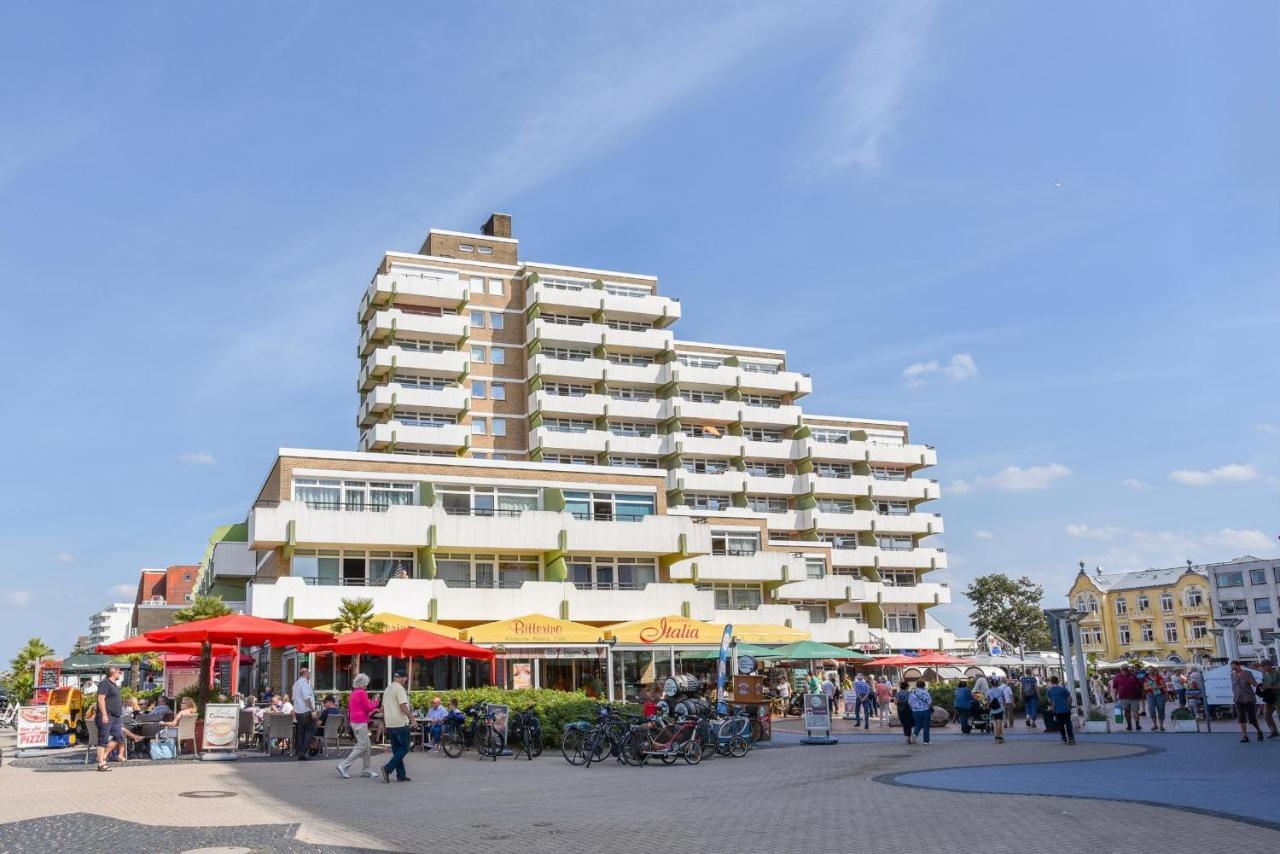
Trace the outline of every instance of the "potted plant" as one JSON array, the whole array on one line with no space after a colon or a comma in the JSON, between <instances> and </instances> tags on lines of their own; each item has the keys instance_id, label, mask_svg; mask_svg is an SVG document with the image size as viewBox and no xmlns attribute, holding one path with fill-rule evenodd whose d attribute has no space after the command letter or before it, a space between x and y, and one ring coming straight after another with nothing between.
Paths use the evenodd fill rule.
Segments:
<instances>
[{"instance_id":1,"label":"potted plant","mask_svg":"<svg viewBox=\"0 0 1280 854\"><path fill-rule=\"evenodd\" d=\"M1173 732L1198 732L1198 722L1194 713L1189 708L1178 708L1173 711L1170 717L1173 725Z\"/></svg>"},{"instance_id":2,"label":"potted plant","mask_svg":"<svg viewBox=\"0 0 1280 854\"><path fill-rule=\"evenodd\" d=\"M1105 711L1101 708L1095 706L1090 709L1087 718L1084 722L1083 731L1090 733L1109 733L1109 723Z\"/></svg>"}]
</instances>

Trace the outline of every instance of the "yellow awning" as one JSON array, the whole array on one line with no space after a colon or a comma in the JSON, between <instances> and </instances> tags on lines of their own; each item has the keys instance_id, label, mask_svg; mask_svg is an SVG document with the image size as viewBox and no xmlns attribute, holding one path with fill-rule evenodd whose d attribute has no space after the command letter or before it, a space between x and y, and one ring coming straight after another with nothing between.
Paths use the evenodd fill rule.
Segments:
<instances>
[{"instance_id":1,"label":"yellow awning","mask_svg":"<svg viewBox=\"0 0 1280 854\"><path fill-rule=\"evenodd\" d=\"M384 624L387 630L394 630L412 626L423 630L454 639L459 638L459 630L433 622L408 617L391 613L378 613L373 616L374 619ZM325 631L335 631L332 627L332 622L315 627Z\"/></svg>"},{"instance_id":2,"label":"yellow awning","mask_svg":"<svg viewBox=\"0 0 1280 854\"><path fill-rule=\"evenodd\" d=\"M733 633L742 643L765 644L786 644L801 641L811 640L811 633L781 625L759 624L735 624L733 626Z\"/></svg>"},{"instance_id":3,"label":"yellow awning","mask_svg":"<svg viewBox=\"0 0 1280 854\"><path fill-rule=\"evenodd\" d=\"M551 645L589 643L600 643L604 631L597 627L568 621L539 614L531 614L526 616L476 626L466 630L466 639L472 643L495 644L532 643L542 643Z\"/></svg>"},{"instance_id":4,"label":"yellow awning","mask_svg":"<svg viewBox=\"0 0 1280 854\"><path fill-rule=\"evenodd\" d=\"M620 643L634 643L664 645L696 645L717 644L721 642L724 630L724 624L706 623L675 615L643 620L637 620L618 624L605 628Z\"/></svg>"}]
</instances>

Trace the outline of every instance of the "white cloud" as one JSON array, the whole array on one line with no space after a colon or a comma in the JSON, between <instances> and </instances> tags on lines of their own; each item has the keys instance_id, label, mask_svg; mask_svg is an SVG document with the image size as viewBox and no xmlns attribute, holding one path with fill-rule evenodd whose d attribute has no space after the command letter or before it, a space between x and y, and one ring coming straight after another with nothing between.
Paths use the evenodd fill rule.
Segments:
<instances>
[{"instance_id":1,"label":"white cloud","mask_svg":"<svg viewBox=\"0 0 1280 854\"><path fill-rule=\"evenodd\" d=\"M970 353L960 353L952 356L944 365L936 360L913 363L902 371L902 375L911 386L927 385L936 376L941 376L952 382L960 382L977 377L978 371L975 361Z\"/></svg>"},{"instance_id":2,"label":"white cloud","mask_svg":"<svg viewBox=\"0 0 1280 854\"><path fill-rule=\"evenodd\" d=\"M950 494L959 495L968 494L973 491L973 487L965 480L961 479L953 481L948 485L947 490Z\"/></svg>"},{"instance_id":3,"label":"white cloud","mask_svg":"<svg viewBox=\"0 0 1280 854\"><path fill-rule=\"evenodd\" d=\"M1269 434L1280 434L1280 426L1264 423L1256 425L1256 429L1261 432Z\"/></svg>"},{"instance_id":4,"label":"white cloud","mask_svg":"<svg viewBox=\"0 0 1280 854\"><path fill-rule=\"evenodd\" d=\"M216 463L216 460L212 453L206 450L199 450L182 453L178 458L181 462L199 465L212 465Z\"/></svg>"},{"instance_id":5,"label":"white cloud","mask_svg":"<svg viewBox=\"0 0 1280 854\"><path fill-rule=\"evenodd\" d=\"M1021 491L1047 489L1054 481L1071 474L1071 470L1062 464L1051 463L1046 465L1025 467L1007 466L991 476L977 478L978 482L982 485L1005 491Z\"/></svg>"},{"instance_id":6,"label":"white cloud","mask_svg":"<svg viewBox=\"0 0 1280 854\"><path fill-rule=\"evenodd\" d=\"M1146 491L1152 489L1149 485L1138 479L1129 478L1121 481L1122 485L1136 491Z\"/></svg>"},{"instance_id":7,"label":"white cloud","mask_svg":"<svg viewBox=\"0 0 1280 854\"><path fill-rule=\"evenodd\" d=\"M1240 482L1254 480L1261 476L1252 465L1236 464L1229 464L1209 470L1175 470L1169 474L1169 480L1192 486L1205 486L1223 482Z\"/></svg>"},{"instance_id":8,"label":"white cloud","mask_svg":"<svg viewBox=\"0 0 1280 854\"><path fill-rule=\"evenodd\" d=\"M116 596L135 596L137 589L136 585L126 584L113 585L110 592Z\"/></svg>"},{"instance_id":9,"label":"white cloud","mask_svg":"<svg viewBox=\"0 0 1280 854\"><path fill-rule=\"evenodd\" d=\"M1223 528L1206 538L1208 542L1216 543L1225 548L1248 552L1266 552L1276 548L1276 541L1259 530L1253 529L1241 529Z\"/></svg>"},{"instance_id":10,"label":"white cloud","mask_svg":"<svg viewBox=\"0 0 1280 854\"><path fill-rule=\"evenodd\" d=\"M1127 533L1125 529L1117 527L1107 526L1100 528L1092 528L1087 525L1068 524L1064 527L1067 534L1074 537L1101 540L1112 540Z\"/></svg>"},{"instance_id":11,"label":"white cloud","mask_svg":"<svg viewBox=\"0 0 1280 854\"><path fill-rule=\"evenodd\" d=\"M1280 552L1275 541L1259 530L1224 528L1213 531L1152 531L1108 526L1097 528L1082 524L1069 524L1065 528L1067 534L1075 538L1107 544L1104 551L1083 556L1088 564L1101 566L1105 572L1176 566L1189 559L1198 563L1233 558L1246 553L1262 556L1271 556Z\"/></svg>"},{"instance_id":12,"label":"white cloud","mask_svg":"<svg viewBox=\"0 0 1280 854\"><path fill-rule=\"evenodd\" d=\"M71 553L64 551L58 553L53 557L56 562L67 564L73 563L75 559Z\"/></svg>"},{"instance_id":13,"label":"white cloud","mask_svg":"<svg viewBox=\"0 0 1280 854\"><path fill-rule=\"evenodd\" d=\"M21 607L29 604L32 598L32 593L25 591L12 590L0 593L0 601L13 606Z\"/></svg>"},{"instance_id":14,"label":"white cloud","mask_svg":"<svg viewBox=\"0 0 1280 854\"><path fill-rule=\"evenodd\" d=\"M974 532L975 539L992 540L996 539L995 535L986 530L978 530Z\"/></svg>"},{"instance_id":15,"label":"white cloud","mask_svg":"<svg viewBox=\"0 0 1280 854\"><path fill-rule=\"evenodd\" d=\"M831 82L832 93L808 136L808 150L802 160L809 171L819 174L843 171L853 167L871 171L879 166L883 141L893 130L905 111L905 100L921 69L932 58L929 49L934 3L901 1L884 7L885 11L863 28L864 35L854 40L852 48Z\"/></svg>"}]
</instances>

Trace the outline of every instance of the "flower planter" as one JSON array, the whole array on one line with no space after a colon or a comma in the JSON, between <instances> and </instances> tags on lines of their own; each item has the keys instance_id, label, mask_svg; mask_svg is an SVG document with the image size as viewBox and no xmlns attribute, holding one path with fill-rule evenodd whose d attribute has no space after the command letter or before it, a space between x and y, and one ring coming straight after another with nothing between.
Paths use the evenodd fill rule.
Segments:
<instances>
[{"instance_id":1,"label":"flower planter","mask_svg":"<svg viewBox=\"0 0 1280 854\"><path fill-rule=\"evenodd\" d=\"M1083 724L1083 732L1090 733L1109 733L1109 722L1105 720L1100 721L1090 720L1086 720Z\"/></svg>"},{"instance_id":2,"label":"flower planter","mask_svg":"<svg viewBox=\"0 0 1280 854\"><path fill-rule=\"evenodd\" d=\"M1172 732L1180 732L1195 733L1199 731L1198 725L1198 721L1191 719L1176 719L1172 721Z\"/></svg>"}]
</instances>

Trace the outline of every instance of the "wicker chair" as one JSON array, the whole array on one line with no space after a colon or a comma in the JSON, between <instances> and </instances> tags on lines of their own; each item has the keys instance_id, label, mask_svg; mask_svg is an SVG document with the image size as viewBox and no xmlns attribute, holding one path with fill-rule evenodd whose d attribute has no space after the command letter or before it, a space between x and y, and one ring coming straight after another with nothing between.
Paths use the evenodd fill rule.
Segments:
<instances>
[{"instance_id":1,"label":"wicker chair","mask_svg":"<svg viewBox=\"0 0 1280 854\"><path fill-rule=\"evenodd\" d=\"M264 752L271 754L273 745L282 741L287 742L291 741L293 737L293 715L278 713L266 713L263 717L263 731L262 735ZM283 746L279 752L283 752Z\"/></svg>"},{"instance_id":2,"label":"wicker chair","mask_svg":"<svg viewBox=\"0 0 1280 854\"><path fill-rule=\"evenodd\" d=\"M252 746L257 738L254 713L248 709L244 709L239 712L238 729L238 736L241 746L246 747Z\"/></svg>"},{"instance_id":3,"label":"wicker chair","mask_svg":"<svg viewBox=\"0 0 1280 854\"><path fill-rule=\"evenodd\" d=\"M98 743L98 728L96 722L96 716L90 715L84 719L87 733L85 744L85 751L83 764L89 764L90 756L94 754Z\"/></svg>"},{"instance_id":4,"label":"wicker chair","mask_svg":"<svg viewBox=\"0 0 1280 854\"><path fill-rule=\"evenodd\" d=\"M192 755L198 755L199 749L196 738L196 717L192 715L187 715L178 722L177 733L177 741L175 753L175 760L182 755L182 747L185 742L190 741L192 745Z\"/></svg>"},{"instance_id":5,"label":"wicker chair","mask_svg":"<svg viewBox=\"0 0 1280 854\"><path fill-rule=\"evenodd\" d=\"M341 751L343 745L343 739L348 728L346 716L341 714L331 714L326 718L324 728L321 734L324 752L327 756L332 749ZM349 738L348 743L354 743Z\"/></svg>"}]
</instances>

